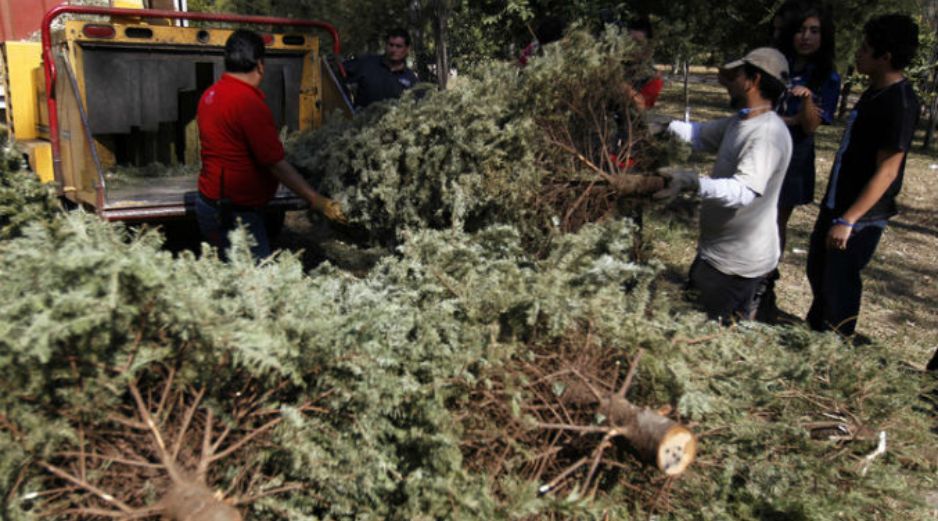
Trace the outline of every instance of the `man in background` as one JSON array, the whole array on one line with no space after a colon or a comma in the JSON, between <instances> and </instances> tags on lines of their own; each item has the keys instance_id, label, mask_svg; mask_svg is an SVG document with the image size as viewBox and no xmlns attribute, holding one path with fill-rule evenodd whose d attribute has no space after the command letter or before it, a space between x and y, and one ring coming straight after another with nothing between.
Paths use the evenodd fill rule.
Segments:
<instances>
[{"instance_id":1,"label":"man in background","mask_svg":"<svg viewBox=\"0 0 938 521\"><path fill-rule=\"evenodd\" d=\"M354 100L357 107L362 108L379 101L400 98L404 91L413 87L419 81L416 73L407 66L406 60L410 50L411 40L409 34L406 30L398 28L387 32L384 55L367 55L344 63L349 83L353 84Z\"/></svg>"}]
</instances>

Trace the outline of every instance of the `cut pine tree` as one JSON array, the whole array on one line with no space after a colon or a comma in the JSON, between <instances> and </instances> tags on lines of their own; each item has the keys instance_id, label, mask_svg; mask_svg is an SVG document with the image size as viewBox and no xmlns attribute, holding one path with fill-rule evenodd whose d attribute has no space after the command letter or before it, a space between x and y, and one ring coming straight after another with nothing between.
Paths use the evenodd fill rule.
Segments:
<instances>
[{"instance_id":1,"label":"cut pine tree","mask_svg":"<svg viewBox=\"0 0 938 521\"><path fill-rule=\"evenodd\" d=\"M40 516L67 519L106 518L141 519L157 518L175 521L242 521L240 509L264 497L277 495L304 488L300 483L285 483L263 472L263 462L253 457L253 450L269 442L271 431L283 421L279 410L270 406L271 401L287 384L264 390L249 377L226 406L223 416L217 416L206 402L206 388L178 382L177 370L155 365L127 383L122 402L99 422L77 421L78 446L59 451L37 465L48 474L46 501L39 508ZM302 413L316 408L308 402L298 408Z\"/></svg>"}]
</instances>

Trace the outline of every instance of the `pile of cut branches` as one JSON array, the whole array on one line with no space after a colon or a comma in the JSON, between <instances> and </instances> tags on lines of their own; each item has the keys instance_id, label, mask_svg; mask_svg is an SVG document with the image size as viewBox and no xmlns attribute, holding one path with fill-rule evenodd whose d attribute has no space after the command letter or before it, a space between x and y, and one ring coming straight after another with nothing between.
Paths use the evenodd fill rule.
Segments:
<instances>
[{"instance_id":1,"label":"pile of cut branches","mask_svg":"<svg viewBox=\"0 0 938 521\"><path fill-rule=\"evenodd\" d=\"M638 406L626 399L644 351L640 347L628 364L626 350L597 344L589 330L584 338L567 337L552 345L536 347L511 360L488 380L473 391L469 410L465 413L467 430L465 445L469 463L498 480L508 475L519 474L541 485L537 491L541 494L569 493L577 489L592 499L601 488L614 488L620 473L651 475L642 462L666 476L678 476L686 470L696 456L696 438L687 428L667 417L671 410L669 403L657 411ZM636 499L651 500L654 490L636 488Z\"/></svg>"},{"instance_id":2,"label":"pile of cut branches","mask_svg":"<svg viewBox=\"0 0 938 521\"><path fill-rule=\"evenodd\" d=\"M609 114L624 114L620 100L598 105L568 77L572 66L594 83L611 63L597 57L625 42L615 33L598 40L577 32L523 70L497 66L449 92L374 108L339 129L333 149L328 132L299 140L324 141L310 172L344 203L369 244L397 244L398 250L357 278L326 263L308 273L294 255L281 254L256 266L239 231L226 264L209 251L172 257L152 230L126 230L82 213L58 215L52 195L25 177L4 177L0 195L0 516L14 520L210 516L223 519L445 519L640 518L663 514L677 519L925 519L932 513L920 498L936 485L933 381L898 362L884 345L853 349L834 336L754 324L722 329L695 313L677 316L654 292L658 263L638 263L632 252L636 226L619 218L617 179L665 157L633 127L628 133L636 163L622 172L608 158ZM558 95L592 100L558 105Z\"/></svg>"},{"instance_id":3,"label":"pile of cut branches","mask_svg":"<svg viewBox=\"0 0 938 521\"><path fill-rule=\"evenodd\" d=\"M667 145L652 138L640 112L628 94L627 84L637 76L634 63L642 55L626 34L611 30L598 37L577 29L521 70L513 64L492 63L458 80L450 90L419 96L407 95L400 101L372 106L350 121L336 120L317 131L296 137L290 145L290 159L322 190L341 202L351 222L367 229L367 244L396 245L405 230L422 228L476 230L496 222L516 225L531 243L542 247L551 236L578 230L583 224L622 215L625 207L641 203L624 201L623 196L649 193L663 186L660 177L644 175L668 160Z\"/></svg>"}]
</instances>

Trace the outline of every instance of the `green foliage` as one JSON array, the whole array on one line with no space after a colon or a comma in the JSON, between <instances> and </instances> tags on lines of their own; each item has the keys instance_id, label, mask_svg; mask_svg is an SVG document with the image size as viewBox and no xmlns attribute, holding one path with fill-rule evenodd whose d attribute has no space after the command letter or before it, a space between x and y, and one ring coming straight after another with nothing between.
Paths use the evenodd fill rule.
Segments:
<instances>
[{"instance_id":1,"label":"green foliage","mask_svg":"<svg viewBox=\"0 0 938 521\"><path fill-rule=\"evenodd\" d=\"M11 163L10 156L5 156L0 173L0 240L18 236L22 233L23 227L28 223L39 220L48 220L59 208L52 187L40 184L36 176L31 172L7 168Z\"/></svg>"},{"instance_id":2,"label":"green foliage","mask_svg":"<svg viewBox=\"0 0 938 521\"><path fill-rule=\"evenodd\" d=\"M767 517L810 519L926 518L927 510L917 499L937 467L932 420L917 397L927 386L879 345L852 350L835 337L757 326L724 329L692 315L674 320L652 295L655 268L630 262L632 228L619 222L590 226L560 237L540 261L526 252L518 230L500 225L471 235L450 230L407 232L399 257L386 257L364 278L356 278L325 265L306 275L295 256L284 255L255 266L239 233L230 263L221 263L213 254L172 256L160 250L160 237L152 232L131 233L80 213L30 224L21 237L0 243L0 368L0 490L7 518L29 519L35 503L24 498L50 482L33 463L77 444L76 418L90 425L127 403L126 378L153 379L156 367L175 366L179 383L205 387L207 403L221 416L246 377L283 390L268 403L286 416L269 443L250 454L280 481L304 484L306 488L265 498L251 506L250 518L492 519L547 516L645 518L661 483L652 472L639 468L620 477L628 486L609 483L592 502L579 495L537 497L535 484L505 476L494 495L485 477L469 472L462 452L462 423L453 415L464 410L471 389L501 368L509 358L529 356L530 345L546 345L588 325L596 342L621 349L624 362L638 346L647 349L630 400L651 406L671 402L701 437L700 461L672 487L667 510L674 519L763 519ZM861 475L862 457L872 451L879 430L888 432L889 449ZM842 439L811 438L818 422L833 423ZM299 404L318 396L322 414L300 414ZM217 487L224 489L237 468L222 467Z\"/></svg>"},{"instance_id":3,"label":"green foliage","mask_svg":"<svg viewBox=\"0 0 938 521\"><path fill-rule=\"evenodd\" d=\"M913 83L923 107L931 107L938 92L938 36L934 29L938 24L938 13L933 21L925 17L920 17L916 20L919 26L919 50L911 65L905 70L905 74Z\"/></svg>"},{"instance_id":4,"label":"green foliage","mask_svg":"<svg viewBox=\"0 0 938 521\"><path fill-rule=\"evenodd\" d=\"M404 229L429 227L440 229L490 223L496 214L507 222L523 210L520 203L536 187L540 173L534 163L532 151L527 145L534 130L530 119L512 118L511 99L493 88L502 80L509 81L518 72L499 66L488 83L470 83L467 87L430 95L420 102L408 95L401 103L375 106L348 122L335 122L314 133L299 136L289 147L291 162L307 174L316 186L340 202L351 222L367 226L370 234L380 242L395 243ZM513 190L506 190L507 182L515 186Z\"/></svg>"},{"instance_id":5,"label":"green foliage","mask_svg":"<svg viewBox=\"0 0 938 521\"><path fill-rule=\"evenodd\" d=\"M921 493L936 488L934 404L920 398L935 392L935 383L898 362L885 346L850 347L834 336L751 324L723 329L695 314L675 317L654 291L659 265L632 259L634 227L616 218L560 235L551 226L557 214L536 204L546 179L572 184L595 175L574 158L544 146L548 130L582 124L569 107L610 95L597 89L628 77L628 41L615 32L598 39L576 31L562 45L550 46L524 70L497 63L458 81L452 90L371 108L352 121L338 121L291 144L292 159L347 209L351 221L374 243L398 247L358 278L327 264L307 273L295 255L281 254L256 266L239 231L227 264L210 251L174 256L161 249L161 236L150 230L131 231L82 213L59 214L53 195L27 175L3 174L0 185L0 399L0 516L17 520L38 518L42 492L61 484L36 465L40 461L57 462L83 442L77 426L101 427L111 413L128 410L128 381L158 384L167 367L175 369L178 386L205 389L205 405L223 420L246 382L258 385L264 407L285 419L243 459L262 468L271 488L286 482L304 485L254 502L247 513L250 519L516 519L528 518L631 519L928 519ZM537 494L538 486L515 473L493 479L476 473L464 449L474 403L472 390L502 376L512 360L531 360L537 347L586 336L621 356L622 370L640 347L646 351L628 399L650 408L667 404L700 436L699 461L662 493L662 477L620 453L628 471L605 479L598 496ZM528 20L538 12L523 2L512 2L492 15ZM241 469L222 461L211 485L225 491ZM862 470L881 430L888 434L888 450ZM154 502L162 491L144 489L135 498ZM653 149L644 156L658 162L675 153ZM550 237L532 249L531 237ZM312 400L317 411L302 410Z\"/></svg>"},{"instance_id":6,"label":"green foliage","mask_svg":"<svg viewBox=\"0 0 938 521\"><path fill-rule=\"evenodd\" d=\"M637 51L626 34L613 29L596 38L582 30L572 31L564 41L546 47L544 53L523 70L510 63L494 63L459 81L448 91L405 95L403 100L371 106L350 121L336 120L316 131L298 136L288 145L290 160L324 192L340 202L350 222L367 230L369 244L393 245L406 230L424 228L474 231L494 223L512 223L533 243L543 244L573 211L570 206L580 195L577 185L606 184L596 170L617 171L606 163L605 143L619 130L613 115L617 111L630 126L630 151L636 169L652 170L661 159L661 148L649 147L645 125L622 88L623 83L641 74ZM581 219L585 223L605 215L598 211Z\"/></svg>"},{"instance_id":7,"label":"green foliage","mask_svg":"<svg viewBox=\"0 0 938 521\"><path fill-rule=\"evenodd\" d=\"M462 470L459 433L446 404L465 389L453 385L518 348L520 339L558 335L588 315L611 316L632 309L618 287L646 287L654 272L621 259L630 241L630 229L622 224L596 228L561 242L553 255L537 262L523 252L518 234L510 228L492 228L473 237L451 232L418 232L408 240L399 259L387 258L364 279L357 279L324 265L306 277L295 257L285 256L255 267L240 237L229 265L211 255L174 257L159 250L160 237L150 232L132 234L80 213L29 226L23 237L0 243L0 290L9 297L0 306L0 395L3 489L24 478L5 508L13 519L28 515L24 494L41 489L40 471L26 464L75 443L76 433L62 420L85 417L89 425L128 400L120 382L153 374L154 366L178 366L177 380L208 387L206 401L221 411L246 375L272 386L284 381L307 396L326 395L327 416L291 414L276 432L277 443L256 456L270 461L282 479L307 484L310 492L296 491L255 505L257 519L290 517L299 512L328 516L410 519L416 516L468 518L488 517L496 506L480 478ZM273 402L271 407L294 409L302 398L294 402Z\"/></svg>"},{"instance_id":8,"label":"green foliage","mask_svg":"<svg viewBox=\"0 0 938 521\"><path fill-rule=\"evenodd\" d=\"M833 335L820 336L798 329L780 329L756 326L735 334L721 333L705 344L655 354L675 379L670 386L648 374L640 390L663 388L679 389L678 410L688 418L700 422L699 432L709 433L702 438L701 460L673 501L704 519L927 519L930 513L922 503L922 488L935 487L919 472L935 468L938 458L922 448L934 443L933 420L922 414L927 406L917 396L925 388L922 381L880 344L853 350ZM871 464L867 473L863 471L863 457L875 450L880 429L888 434L888 453ZM687 339L701 331L680 331L679 335Z\"/></svg>"}]
</instances>

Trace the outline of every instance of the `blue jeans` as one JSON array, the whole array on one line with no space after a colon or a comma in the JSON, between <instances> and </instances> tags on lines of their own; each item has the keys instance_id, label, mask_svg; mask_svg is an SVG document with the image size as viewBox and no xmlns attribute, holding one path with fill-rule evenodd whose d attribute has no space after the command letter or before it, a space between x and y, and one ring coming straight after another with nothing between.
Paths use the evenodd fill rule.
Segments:
<instances>
[{"instance_id":1,"label":"blue jeans","mask_svg":"<svg viewBox=\"0 0 938 521\"><path fill-rule=\"evenodd\" d=\"M864 226L852 233L847 242L846 250L827 249L827 238L833 216L828 210L822 209L818 217L811 237L806 269L813 295L813 301L807 316L807 321L812 329L820 331L835 331L848 337L854 333L860 308L862 292L861 272L871 259L877 247L884 230L882 226L872 225Z\"/></svg>"},{"instance_id":2,"label":"blue jeans","mask_svg":"<svg viewBox=\"0 0 938 521\"><path fill-rule=\"evenodd\" d=\"M250 209L239 207L223 210L215 203L211 203L200 196L196 198L196 215L200 231L205 240L218 249L221 257L227 260L227 251L230 246L229 233L237 227L239 223L243 225L255 244L251 246L252 256L258 261L270 255L271 251L263 211L259 209Z\"/></svg>"}]
</instances>

